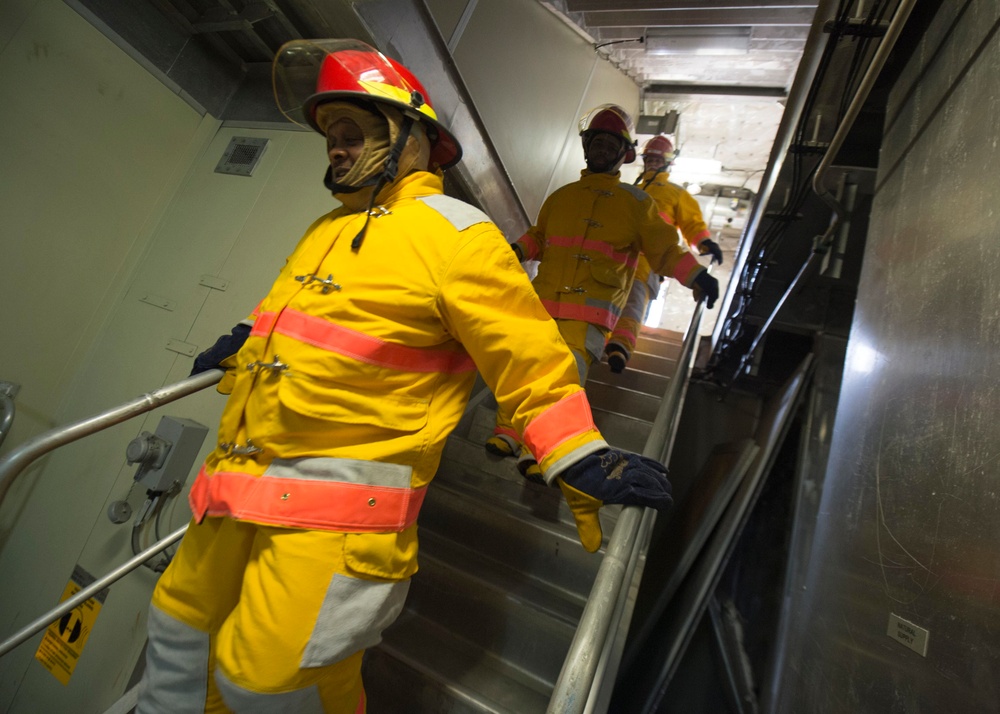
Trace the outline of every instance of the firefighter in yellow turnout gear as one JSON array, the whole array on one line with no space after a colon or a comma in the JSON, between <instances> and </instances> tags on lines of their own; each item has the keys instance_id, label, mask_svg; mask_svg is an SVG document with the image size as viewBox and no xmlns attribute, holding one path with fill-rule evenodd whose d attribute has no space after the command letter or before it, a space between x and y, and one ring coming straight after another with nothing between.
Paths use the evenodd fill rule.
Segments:
<instances>
[{"instance_id":1,"label":"firefighter in yellow turnout gear","mask_svg":"<svg viewBox=\"0 0 1000 714\"><path fill-rule=\"evenodd\" d=\"M597 512L604 502L668 507L671 490L662 464L608 447L596 429L570 353L499 230L480 211L443 195L441 172L461 158L458 142L436 118L425 90L406 68L356 40L289 42L275 59L275 85L281 111L326 136L330 166L324 183L343 204L311 225L249 321L197 358L194 372L218 366L228 370L223 383L230 396L221 419L218 444L201 469L189 495L194 521L152 596L146 666L137 713L229 712L365 713L366 703L360 674L362 653L400 613L417 561L417 516L448 436L462 415L478 369L540 460L545 479L561 488L576 518L583 547L594 552L602 542Z\"/></svg>"},{"instance_id":2,"label":"firefighter in yellow turnout gear","mask_svg":"<svg viewBox=\"0 0 1000 714\"><path fill-rule=\"evenodd\" d=\"M620 181L620 166L635 159L633 120L621 107L607 103L589 111L580 121L580 130L587 167L580 179L557 190L544 201L535 225L512 245L520 260L540 261L533 285L577 360L579 384L584 385L590 365L602 355L607 341L625 306L641 252L660 274L671 275L684 285L718 295L718 284L686 249L680 247L677 230L661 218L655 203L646 193ZM531 480L538 480L537 454L521 449L521 434L501 402L493 435L484 445L489 452L501 456L517 456L520 472Z\"/></svg>"},{"instance_id":3,"label":"firefighter in yellow turnout gear","mask_svg":"<svg viewBox=\"0 0 1000 714\"><path fill-rule=\"evenodd\" d=\"M683 187L669 181L669 169L676 156L673 145L667 137L660 135L647 141L642 152L644 171L634 183L653 198L664 221L678 228L685 241L701 255L711 255L711 262L722 264L723 257L721 247L712 239L697 202ZM627 302L606 346L605 352L611 372L619 373L623 371L633 351L650 302L658 294L661 278L652 269L644 255L640 255L635 277ZM707 304L711 308L713 299Z\"/></svg>"}]
</instances>

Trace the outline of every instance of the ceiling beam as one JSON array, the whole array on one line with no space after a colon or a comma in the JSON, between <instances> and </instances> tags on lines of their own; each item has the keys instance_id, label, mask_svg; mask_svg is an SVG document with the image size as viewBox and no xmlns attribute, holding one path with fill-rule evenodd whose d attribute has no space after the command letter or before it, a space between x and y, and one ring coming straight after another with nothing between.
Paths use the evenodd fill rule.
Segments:
<instances>
[{"instance_id":1,"label":"ceiling beam","mask_svg":"<svg viewBox=\"0 0 1000 714\"><path fill-rule=\"evenodd\" d=\"M653 95L661 96L666 95L703 95L751 97L782 98L788 96L785 87L748 86L726 85L728 86L697 85L677 83L654 83L646 86L643 91L644 98L649 99Z\"/></svg>"},{"instance_id":2,"label":"ceiling beam","mask_svg":"<svg viewBox=\"0 0 1000 714\"><path fill-rule=\"evenodd\" d=\"M585 24L588 28L621 27L716 26L748 26L763 25L786 26L810 26L816 10L812 7L798 8L754 8L728 9L677 10L672 9L628 12L587 12L583 14Z\"/></svg>"},{"instance_id":3,"label":"ceiling beam","mask_svg":"<svg viewBox=\"0 0 1000 714\"><path fill-rule=\"evenodd\" d=\"M651 11L668 9L667 0L566 0L566 9L570 12L612 12ZM810 0L675 0L669 3L669 9L674 10L753 7L817 7L817 2Z\"/></svg>"},{"instance_id":4,"label":"ceiling beam","mask_svg":"<svg viewBox=\"0 0 1000 714\"><path fill-rule=\"evenodd\" d=\"M809 30L809 26L756 26L751 29L751 42L762 40L789 40L798 41L804 44ZM594 28L595 36L601 41L608 41L637 38L642 38L647 28L639 26L623 26L610 28Z\"/></svg>"}]
</instances>

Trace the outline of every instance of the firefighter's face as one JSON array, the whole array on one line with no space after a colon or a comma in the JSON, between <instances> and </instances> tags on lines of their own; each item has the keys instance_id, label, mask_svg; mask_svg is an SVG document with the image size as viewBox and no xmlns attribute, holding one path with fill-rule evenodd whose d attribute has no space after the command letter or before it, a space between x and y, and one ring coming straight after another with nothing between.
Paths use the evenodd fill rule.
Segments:
<instances>
[{"instance_id":1,"label":"firefighter's face","mask_svg":"<svg viewBox=\"0 0 1000 714\"><path fill-rule=\"evenodd\" d=\"M345 117L329 123L326 133L329 160L332 170L334 182L344 177L358 159L364 147L364 136L360 127L352 120Z\"/></svg>"},{"instance_id":2,"label":"firefighter's face","mask_svg":"<svg viewBox=\"0 0 1000 714\"><path fill-rule=\"evenodd\" d=\"M595 131L587 140L585 144L585 155L588 167L592 172L606 172L613 173L618 170L624 155L624 143L622 139L610 133L602 131Z\"/></svg>"},{"instance_id":3,"label":"firefighter's face","mask_svg":"<svg viewBox=\"0 0 1000 714\"><path fill-rule=\"evenodd\" d=\"M647 171L658 171L666 168L666 163L662 155L654 154L643 154L644 170Z\"/></svg>"}]
</instances>

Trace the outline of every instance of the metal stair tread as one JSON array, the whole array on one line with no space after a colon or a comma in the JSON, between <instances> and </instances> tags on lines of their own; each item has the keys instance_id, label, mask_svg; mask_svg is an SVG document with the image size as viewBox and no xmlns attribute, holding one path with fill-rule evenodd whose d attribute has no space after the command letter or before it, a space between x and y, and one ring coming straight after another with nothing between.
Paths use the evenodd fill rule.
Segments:
<instances>
[{"instance_id":1,"label":"metal stair tread","mask_svg":"<svg viewBox=\"0 0 1000 714\"><path fill-rule=\"evenodd\" d=\"M527 513L536 518L549 522L555 522L550 518L543 518L542 509L546 510L548 515L556 513L560 522L575 530L575 521L559 489L528 482L517 471L513 459L502 459L488 455L480 445L453 434L449 439L432 489L442 486L480 501L484 500L484 493L490 494L489 502L496 505L498 495L502 502L516 509L518 513ZM611 506L603 508L600 516L603 528L610 530L615 524L620 508Z\"/></svg>"},{"instance_id":2,"label":"metal stair tread","mask_svg":"<svg viewBox=\"0 0 1000 714\"><path fill-rule=\"evenodd\" d=\"M456 577L470 580L484 588L509 595L518 604L528 602L533 609L574 625L578 621L586 601L586 596L568 590L537 576L533 573L520 571L464 545L433 532L423 532L420 536L420 570L414 578L420 578L420 573L436 570L435 577L441 577L442 572L454 573Z\"/></svg>"},{"instance_id":3,"label":"metal stair tread","mask_svg":"<svg viewBox=\"0 0 1000 714\"><path fill-rule=\"evenodd\" d=\"M531 712L545 712L553 685L478 648L426 618L406 611L385 631L383 642L371 651L371 657L385 657L429 680L454 700L473 705L464 711L496 714L527 714ZM369 708L369 714L397 714L398 710ZM436 714L436 710L406 709L407 714L425 711L429 714ZM371 702L378 706L379 694L372 691ZM373 689L376 682L385 682L386 678L371 678ZM371 667L372 662L366 662L366 667Z\"/></svg>"},{"instance_id":4,"label":"metal stair tread","mask_svg":"<svg viewBox=\"0 0 1000 714\"><path fill-rule=\"evenodd\" d=\"M599 556L586 553L580 545L575 527L556 521L533 518L526 512L516 512L504 505L482 500L472 500L460 491L448 488L448 484L442 484L429 492L423 506L420 522L420 533L434 532L445 538L465 543L475 543L476 549L516 570L544 573L546 579L569 591L587 594L601 560Z\"/></svg>"},{"instance_id":5,"label":"metal stair tread","mask_svg":"<svg viewBox=\"0 0 1000 714\"><path fill-rule=\"evenodd\" d=\"M406 607L408 611L431 621L478 648L520 668L531 671L544 680L554 682L571 642L582 608L578 608L575 618L566 612L554 614L538 607L536 603L479 579L470 577L429 561L426 572L416 574L411 583ZM548 598L548 605L559 605L552 598Z\"/></svg>"}]
</instances>

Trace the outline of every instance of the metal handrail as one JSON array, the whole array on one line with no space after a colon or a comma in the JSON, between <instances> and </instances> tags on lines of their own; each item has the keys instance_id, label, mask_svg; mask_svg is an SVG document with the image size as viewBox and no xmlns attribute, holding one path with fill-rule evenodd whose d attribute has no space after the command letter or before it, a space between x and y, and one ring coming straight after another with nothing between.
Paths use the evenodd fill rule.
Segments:
<instances>
[{"instance_id":1,"label":"metal handrail","mask_svg":"<svg viewBox=\"0 0 1000 714\"><path fill-rule=\"evenodd\" d=\"M16 410L15 401L14 401L20 386L9 382L0 382L0 445L1 447L12 427Z\"/></svg>"},{"instance_id":2,"label":"metal handrail","mask_svg":"<svg viewBox=\"0 0 1000 714\"><path fill-rule=\"evenodd\" d=\"M106 575L81 590L55 608L40 616L0 644L0 658L4 655L86 601L174 543L182 538L188 527L188 523L167 536Z\"/></svg>"},{"instance_id":3,"label":"metal handrail","mask_svg":"<svg viewBox=\"0 0 1000 714\"><path fill-rule=\"evenodd\" d=\"M213 369L143 395L117 407L79 421L50 430L26 442L0 459L0 507L3 502L14 480L31 463L52 450L186 396L218 383L224 374L223 370Z\"/></svg>"},{"instance_id":4,"label":"metal handrail","mask_svg":"<svg viewBox=\"0 0 1000 714\"><path fill-rule=\"evenodd\" d=\"M623 623L626 631L631 612L626 612L626 601L633 580L641 577L640 562L644 562L656 515L653 509L631 506L622 509L596 577L547 709L548 714L582 714L618 669L614 652ZM668 462L674 434L679 420L679 408L687 382L705 302L701 299L697 304L683 342L674 372L655 418L642 455Z\"/></svg>"},{"instance_id":5,"label":"metal handrail","mask_svg":"<svg viewBox=\"0 0 1000 714\"><path fill-rule=\"evenodd\" d=\"M0 506L15 478L33 462L50 451L112 426L218 383L224 374L222 370L211 370L143 395L119 406L85 419L50 430L26 442L0 460ZM182 537L188 526L185 525L140 553L125 563L37 618L0 644L0 657L51 624L171 545Z\"/></svg>"}]
</instances>

